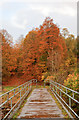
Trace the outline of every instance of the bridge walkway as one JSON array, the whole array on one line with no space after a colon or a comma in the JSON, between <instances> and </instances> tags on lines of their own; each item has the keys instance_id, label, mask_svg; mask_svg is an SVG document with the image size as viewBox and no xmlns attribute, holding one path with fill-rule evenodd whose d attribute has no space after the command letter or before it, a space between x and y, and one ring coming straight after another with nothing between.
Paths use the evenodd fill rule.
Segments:
<instances>
[{"instance_id":1,"label":"bridge walkway","mask_svg":"<svg viewBox=\"0 0 79 120\"><path fill-rule=\"evenodd\" d=\"M28 99L27 100L27 101L22 109L22 110L19 116L17 117L20 118L26 118L24 119L33 118L63 118L64 116L61 111L58 107L56 103L55 102L55 101L47 90L46 88L35 88Z\"/></svg>"}]
</instances>

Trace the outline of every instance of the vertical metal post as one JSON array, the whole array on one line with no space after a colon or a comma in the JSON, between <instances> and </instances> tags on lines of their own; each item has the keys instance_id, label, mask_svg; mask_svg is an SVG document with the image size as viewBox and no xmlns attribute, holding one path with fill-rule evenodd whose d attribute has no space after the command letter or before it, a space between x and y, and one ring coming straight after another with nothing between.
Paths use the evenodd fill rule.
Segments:
<instances>
[{"instance_id":1,"label":"vertical metal post","mask_svg":"<svg viewBox=\"0 0 79 120\"><path fill-rule=\"evenodd\" d=\"M30 80L30 86L29 84L30 87L30 91L31 89L31 82Z\"/></svg>"},{"instance_id":2,"label":"vertical metal post","mask_svg":"<svg viewBox=\"0 0 79 120\"><path fill-rule=\"evenodd\" d=\"M55 85L51 84L51 90L55 91L54 90L54 86Z\"/></svg>"},{"instance_id":3,"label":"vertical metal post","mask_svg":"<svg viewBox=\"0 0 79 120\"><path fill-rule=\"evenodd\" d=\"M55 93L56 91L56 86L54 86L55 88Z\"/></svg>"},{"instance_id":4,"label":"vertical metal post","mask_svg":"<svg viewBox=\"0 0 79 120\"><path fill-rule=\"evenodd\" d=\"M32 91L32 80L30 83L30 88Z\"/></svg>"},{"instance_id":5,"label":"vertical metal post","mask_svg":"<svg viewBox=\"0 0 79 120\"><path fill-rule=\"evenodd\" d=\"M30 89L30 81L29 83L29 91Z\"/></svg>"},{"instance_id":6,"label":"vertical metal post","mask_svg":"<svg viewBox=\"0 0 79 120\"><path fill-rule=\"evenodd\" d=\"M15 95L15 88L14 90L14 97Z\"/></svg>"},{"instance_id":7,"label":"vertical metal post","mask_svg":"<svg viewBox=\"0 0 79 120\"><path fill-rule=\"evenodd\" d=\"M30 81L29 83L29 91L30 89Z\"/></svg>"},{"instance_id":8,"label":"vertical metal post","mask_svg":"<svg viewBox=\"0 0 79 120\"><path fill-rule=\"evenodd\" d=\"M23 84L22 86L22 91L23 89Z\"/></svg>"},{"instance_id":9,"label":"vertical metal post","mask_svg":"<svg viewBox=\"0 0 79 120\"><path fill-rule=\"evenodd\" d=\"M51 81L50 83L50 91L51 89Z\"/></svg>"},{"instance_id":10,"label":"vertical metal post","mask_svg":"<svg viewBox=\"0 0 79 120\"><path fill-rule=\"evenodd\" d=\"M30 82L30 90L31 88L31 80Z\"/></svg>"},{"instance_id":11,"label":"vertical metal post","mask_svg":"<svg viewBox=\"0 0 79 120\"><path fill-rule=\"evenodd\" d=\"M21 89L20 91L20 101L21 99Z\"/></svg>"},{"instance_id":12,"label":"vertical metal post","mask_svg":"<svg viewBox=\"0 0 79 120\"><path fill-rule=\"evenodd\" d=\"M28 84L28 92L29 90L29 82Z\"/></svg>"},{"instance_id":13,"label":"vertical metal post","mask_svg":"<svg viewBox=\"0 0 79 120\"><path fill-rule=\"evenodd\" d=\"M74 91L73 93L73 99L74 97Z\"/></svg>"},{"instance_id":14,"label":"vertical metal post","mask_svg":"<svg viewBox=\"0 0 79 120\"><path fill-rule=\"evenodd\" d=\"M19 93L20 91L20 87L18 87L19 89Z\"/></svg>"},{"instance_id":15,"label":"vertical metal post","mask_svg":"<svg viewBox=\"0 0 79 120\"><path fill-rule=\"evenodd\" d=\"M32 81L32 87L33 85L33 79Z\"/></svg>"},{"instance_id":16,"label":"vertical metal post","mask_svg":"<svg viewBox=\"0 0 79 120\"><path fill-rule=\"evenodd\" d=\"M7 102L9 99L9 91L7 94Z\"/></svg>"},{"instance_id":17,"label":"vertical metal post","mask_svg":"<svg viewBox=\"0 0 79 120\"><path fill-rule=\"evenodd\" d=\"M56 87L56 94L57 92L57 85Z\"/></svg>"},{"instance_id":18,"label":"vertical metal post","mask_svg":"<svg viewBox=\"0 0 79 120\"><path fill-rule=\"evenodd\" d=\"M66 94L67 92L67 87L66 89Z\"/></svg>"},{"instance_id":19,"label":"vertical metal post","mask_svg":"<svg viewBox=\"0 0 79 120\"><path fill-rule=\"evenodd\" d=\"M27 83L25 88L26 92L27 94Z\"/></svg>"},{"instance_id":20,"label":"vertical metal post","mask_svg":"<svg viewBox=\"0 0 79 120\"><path fill-rule=\"evenodd\" d=\"M29 82L29 88L30 90L30 86L31 82Z\"/></svg>"},{"instance_id":21,"label":"vertical metal post","mask_svg":"<svg viewBox=\"0 0 79 120\"><path fill-rule=\"evenodd\" d=\"M69 96L69 105L71 108L71 98Z\"/></svg>"},{"instance_id":22,"label":"vertical metal post","mask_svg":"<svg viewBox=\"0 0 79 120\"><path fill-rule=\"evenodd\" d=\"M26 92L26 83L24 87L25 89L25 94Z\"/></svg>"},{"instance_id":23,"label":"vertical metal post","mask_svg":"<svg viewBox=\"0 0 79 120\"><path fill-rule=\"evenodd\" d=\"M12 108L12 97L11 99L11 110Z\"/></svg>"},{"instance_id":24,"label":"vertical metal post","mask_svg":"<svg viewBox=\"0 0 79 120\"><path fill-rule=\"evenodd\" d=\"M62 97L61 90L60 92L60 97Z\"/></svg>"},{"instance_id":25,"label":"vertical metal post","mask_svg":"<svg viewBox=\"0 0 79 120\"><path fill-rule=\"evenodd\" d=\"M44 83L44 89L45 87L45 81Z\"/></svg>"},{"instance_id":26,"label":"vertical metal post","mask_svg":"<svg viewBox=\"0 0 79 120\"><path fill-rule=\"evenodd\" d=\"M36 81L36 89L37 87L37 79Z\"/></svg>"},{"instance_id":27,"label":"vertical metal post","mask_svg":"<svg viewBox=\"0 0 79 120\"><path fill-rule=\"evenodd\" d=\"M55 91L55 88L53 83L53 91Z\"/></svg>"}]
</instances>

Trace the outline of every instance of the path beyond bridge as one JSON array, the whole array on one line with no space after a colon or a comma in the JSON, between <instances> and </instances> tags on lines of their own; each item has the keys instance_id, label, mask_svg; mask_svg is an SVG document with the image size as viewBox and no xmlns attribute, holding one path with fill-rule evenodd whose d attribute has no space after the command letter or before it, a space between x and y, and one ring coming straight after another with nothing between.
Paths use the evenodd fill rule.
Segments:
<instances>
[{"instance_id":1,"label":"path beyond bridge","mask_svg":"<svg viewBox=\"0 0 79 120\"><path fill-rule=\"evenodd\" d=\"M25 119L32 118L63 118L64 116L61 111L58 107L56 103L55 102L55 101L47 90L46 88L38 88L34 89L30 96L27 100L27 101L22 109L22 110L19 116L17 117L20 118L27 118Z\"/></svg>"}]
</instances>

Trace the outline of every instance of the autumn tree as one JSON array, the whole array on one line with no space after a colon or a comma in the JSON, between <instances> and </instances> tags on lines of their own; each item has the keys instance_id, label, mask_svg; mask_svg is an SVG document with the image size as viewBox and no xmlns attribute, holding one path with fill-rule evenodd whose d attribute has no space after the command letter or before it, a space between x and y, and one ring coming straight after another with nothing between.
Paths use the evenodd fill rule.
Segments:
<instances>
[{"instance_id":1,"label":"autumn tree","mask_svg":"<svg viewBox=\"0 0 79 120\"><path fill-rule=\"evenodd\" d=\"M39 53L42 54L46 54L47 56L47 60L46 58L47 62L47 65L49 70L53 72L57 70L58 68L59 70L59 66L58 63L61 64L61 63L63 59L62 59L64 55L64 54L66 51L66 46L64 41L60 35L60 31L56 24L54 24L52 19L48 17L48 19L47 17L43 23L43 25L41 25L39 31L38 29L38 33L37 37L39 42L40 40L39 45Z\"/></svg>"},{"instance_id":2,"label":"autumn tree","mask_svg":"<svg viewBox=\"0 0 79 120\"><path fill-rule=\"evenodd\" d=\"M4 30L1 32L2 36L2 71L3 81L4 79L5 78L10 77L13 73L14 75L14 71L16 67L16 60L14 56L15 56L14 53L14 51L12 45L12 39L10 38L12 38L8 33L6 30Z\"/></svg>"},{"instance_id":3,"label":"autumn tree","mask_svg":"<svg viewBox=\"0 0 79 120\"><path fill-rule=\"evenodd\" d=\"M56 75L56 80L59 80L57 81L63 83L63 80L67 78L68 75L73 73L77 68L77 40L74 35L70 34L68 30L66 29L68 28L64 28L61 35L62 35L64 41L65 41L67 49L67 52L65 53L67 53L63 61L62 60L62 65L61 63L60 68L57 74ZM60 80L61 78L61 82Z\"/></svg>"},{"instance_id":4,"label":"autumn tree","mask_svg":"<svg viewBox=\"0 0 79 120\"><path fill-rule=\"evenodd\" d=\"M39 28L36 28L31 31L27 34L25 38L20 39L20 43L16 44L13 46L12 47L12 42L11 38L9 34L5 34L8 32L4 31L3 30L3 34L2 38L3 42L2 48L3 52L3 70L4 76L10 75L8 76L16 75L20 77L20 76L24 77L24 82L33 78L35 78L39 81L41 80L42 74L43 73L48 71L49 72L52 74L57 73L60 68L60 66L65 57L67 51L65 42L62 35L60 34L60 30L57 26L57 25L53 23L53 20L49 17L47 17L44 21L42 25L41 24Z\"/></svg>"}]
</instances>

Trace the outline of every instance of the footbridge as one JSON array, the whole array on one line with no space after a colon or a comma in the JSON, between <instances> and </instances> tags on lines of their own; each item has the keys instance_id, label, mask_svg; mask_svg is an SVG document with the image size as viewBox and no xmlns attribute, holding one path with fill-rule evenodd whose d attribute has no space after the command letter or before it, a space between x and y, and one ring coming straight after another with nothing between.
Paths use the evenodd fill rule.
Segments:
<instances>
[{"instance_id":1,"label":"footbridge","mask_svg":"<svg viewBox=\"0 0 79 120\"><path fill-rule=\"evenodd\" d=\"M53 119L54 118L65 118L65 116L62 111L58 106L55 100L59 101L58 102L62 107L69 117L69 118L74 119L79 118L79 114L76 111L76 110L75 106L79 106L79 92L73 90L58 83L51 80L49 80L49 85L47 88L45 84L43 85L45 86L39 87L38 83L36 79L33 79L29 81L9 91L5 93L0 95L0 116L2 120L8 119L6 118L12 119L16 112L17 114L21 106L24 102L26 100L25 104L24 105L21 109L21 111L17 117L18 118L33 119L31 118L37 119L41 118L45 119L49 118ZM54 95L54 99L53 97Z\"/></svg>"}]
</instances>

